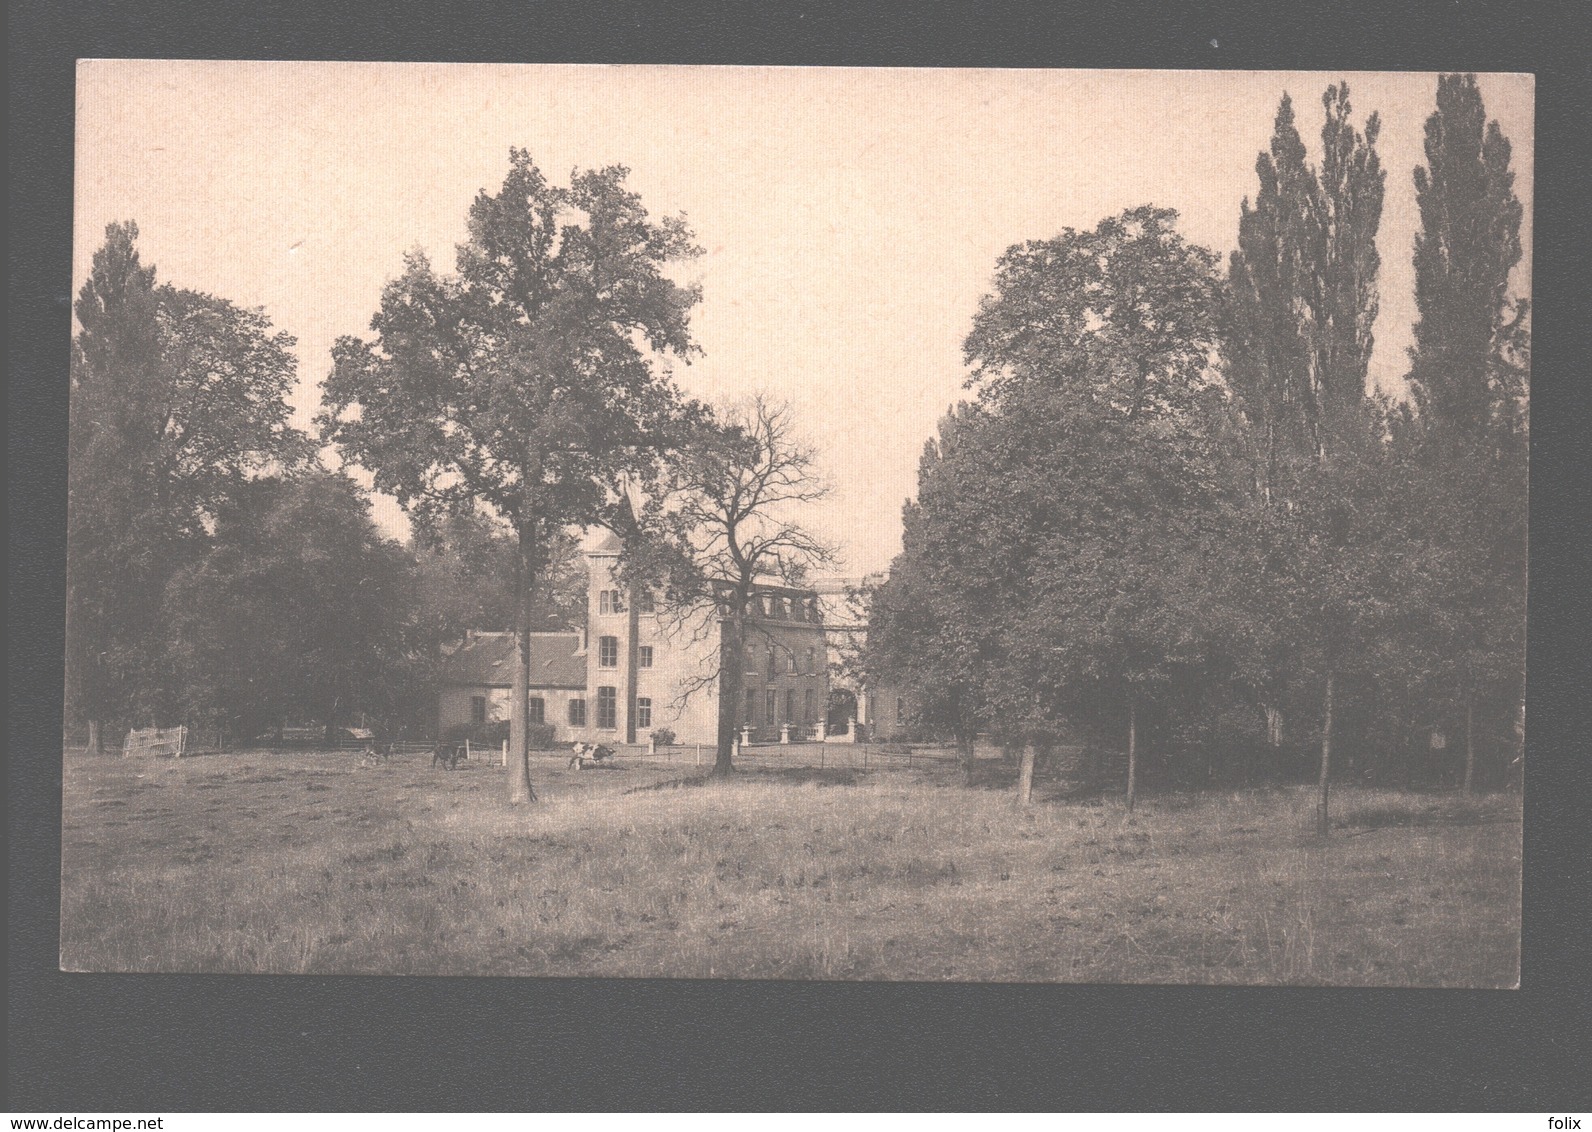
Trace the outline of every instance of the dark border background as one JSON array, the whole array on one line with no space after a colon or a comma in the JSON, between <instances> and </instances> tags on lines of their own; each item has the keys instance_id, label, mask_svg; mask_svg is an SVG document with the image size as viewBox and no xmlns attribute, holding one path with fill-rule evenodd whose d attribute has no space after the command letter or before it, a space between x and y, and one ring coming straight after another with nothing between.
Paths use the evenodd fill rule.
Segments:
<instances>
[{"instance_id":1,"label":"dark border background","mask_svg":"<svg viewBox=\"0 0 1592 1132\"><path fill-rule=\"evenodd\" d=\"M1374 4L942 4L852 11L840 4L743 5L255 1L13 0L10 6L9 737L8 1110L13 1112L657 1110L1586 1110L1592 1106L1588 822L1588 498L1592 490L1588 252L1592 58L1583 4L1452 1L1385 10ZM1523 989L1512 992L583 980L61 975L57 968L66 382L70 333L73 62L77 56L472 61L1530 71L1537 75L1531 626Z\"/></svg>"}]
</instances>

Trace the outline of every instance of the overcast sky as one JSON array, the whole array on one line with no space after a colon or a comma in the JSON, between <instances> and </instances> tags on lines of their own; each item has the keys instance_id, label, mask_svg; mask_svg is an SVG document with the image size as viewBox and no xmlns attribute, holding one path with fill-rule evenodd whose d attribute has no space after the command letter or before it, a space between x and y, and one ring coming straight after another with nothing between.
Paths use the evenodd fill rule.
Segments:
<instances>
[{"instance_id":1,"label":"overcast sky","mask_svg":"<svg viewBox=\"0 0 1592 1132\"><path fill-rule=\"evenodd\" d=\"M692 324L704 355L675 374L690 393L713 399L762 390L792 400L836 487L812 521L845 546L848 574L883 569L899 548L901 502L915 491L917 460L940 415L963 394L962 341L1000 253L1015 241L1053 236L1146 202L1178 209L1186 236L1225 254L1235 241L1240 200L1255 193L1254 158L1267 145L1279 97L1291 92L1307 143L1318 142L1323 88L1347 77L1357 121L1379 110L1387 193L1379 243L1383 264L1373 380L1399 388L1414 315L1410 255L1417 220L1411 179L1438 81L1430 74L900 70L91 61L78 66L74 293L109 221L136 219L144 263L158 266L160 279L260 307L299 341L299 423L309 422L337 335L366 333L383 284L400 271L403 251L419 246L448 270L475 192L500 186L511 146L523 146L557 184L574 168L620 163L653 214L684 213L707 253L687 270L705 292ZM1481 76L1485 104L1513 144L1517 191L1531 220L1533 83L1529 75ZM396 535L407 528L392 500L377 500L377 517ZM1514 286L1529 292L1529 253Z\"/></svg>"}]
</instances>

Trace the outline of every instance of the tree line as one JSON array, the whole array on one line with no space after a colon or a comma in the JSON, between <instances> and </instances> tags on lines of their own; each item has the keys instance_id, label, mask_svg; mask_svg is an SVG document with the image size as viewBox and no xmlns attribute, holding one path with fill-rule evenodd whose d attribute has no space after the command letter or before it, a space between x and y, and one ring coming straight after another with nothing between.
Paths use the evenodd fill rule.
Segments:
<instances>
[{"instance_id":1,"label":"tree line","mask_svg":"<svg viewBox=\"0 0 1592 1132\"><path fill-rule=\"evenodd\" d=\"M96 752L107 730L179 721L223 728L244 740L290 720L315 720L331 730L358 717L424 732L436 704L436 671L445 647L469 629L513 630L518 639L510 722L509 799L533 801L528 738L531 632L583 621L587 590L574 535L603 526L623 536L622 580L720 628L722 657L740 659L754 584L770 575L792 583L834 551L796 522L791 509L826 491L785 407L763 398L715 409L683 396L669 367L696 354L688 323L699 292L670 278L670 269L698 253L683 217L652 218L618 166L575 172L565 187L550 183L526 151L514 149L500 189L477 194L451 274L415 252L384 289L367 338L337 339L313 438L289 425L293 338L273 330L265 313L158 283L137 255L135 224L112 224L79 296L71 383L67 723L86 725ZM382 537L354 469L400 502L414 526L409 546ZM730 772L736 687L725 686L716 772ZM734 683L744 665L720 663L713 680Z\"/></svg>"},{"instance_id":2,"label":"tree line","mask_svg":"<svg viewBox=\"0 0 1592 1132\"><path fill-rule=\"evenodd\" d=\"M1257 192L1240 204L1236 246L1227 263L1179 235L1174 211L1147 206L1005 252L964 345L973 396L948 413L922 455L917 496L904 507L903 550L874 592L866 664L870 680L904 690L922 730L970 744L982 732L1023 751L1023 791L1045 747L1070 740L1126 752L1129 806L1141 775L1185 783L1313 773L1325 830L1329 782L1347 777L1408 784L1452 774L1467 788L1504 781L1522 759L1529 361L1528 305L1508 288L1521 251L1509 142L1487 115L1473 75L1443 75L1425 130L1425 164L1413 171L1421 225L1414 248L1416 321L1403 397L1367 385L1379 299L1377 238L1384 192L1376 113L1356 126L1346 83L1324 92L1319 162L1311 162L1286 95L1257 168Z\"/></svg>"},{"instance_id":3,"label":"tree line","mask_svg":"<svg viewBox=\"0 0 1592 1132\"><path fill-rule=\"evenodd\" d=\"M440 647L470 629L508 629L514 605L506 540L488 519L470 514L420 518L408 546L384 537L372 520L368 492L344 471L327 469L311 437L291 425L288 397L296 378L293 337L274 329L265 313L157 280L155 268L141 263L135 223L111 224L75 306L78 322L71 371L68 533L67 722L97 752L130 727L183 723L241 741L313 720L327 730L376 718L388 729L426 730ZM544 620L565 621L585 591L571 576L572 544L566 535L554 549L560 571L537 598Z\"/></svg>"}]
</instances>

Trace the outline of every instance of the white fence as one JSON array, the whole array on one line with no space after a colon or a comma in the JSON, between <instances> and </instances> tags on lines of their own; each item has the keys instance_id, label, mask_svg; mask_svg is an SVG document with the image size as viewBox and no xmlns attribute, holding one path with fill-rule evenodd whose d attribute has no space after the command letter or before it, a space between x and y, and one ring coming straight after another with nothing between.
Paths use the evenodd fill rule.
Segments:
<instances>
[{"instance_id":1,"label":"white fence","mask_svg":"<svg viewBox=\"0 0 1592 1132\"><path fill-rule=\"evenodd\" d=\"M124 741L123 757L146 756L161 756L182 757L185 751L188 729L184 726L169 729L150 728L131 730Z\"/></svg>"}]
</instances>

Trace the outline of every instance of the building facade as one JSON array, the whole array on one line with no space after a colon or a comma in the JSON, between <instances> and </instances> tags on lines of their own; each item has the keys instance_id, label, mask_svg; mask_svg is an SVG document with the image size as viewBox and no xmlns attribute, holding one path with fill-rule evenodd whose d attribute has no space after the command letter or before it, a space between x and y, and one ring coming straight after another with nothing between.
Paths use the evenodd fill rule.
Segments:
<instances>
[{"instance_id":1,"label":"building facade","mask_svg":"<svg viewBox=\"0 0 1592 1132\"><path fill-rule=\"evenodd\" d=\"M906 739L916 733L910 696L895 683L875 674L865 681L859 676L866 647L869 612L866 596L870 587L884 580L879 574L856 578L832 577L819 581L815 587L823 619L832 671L832 708L828 726L831 735L880 740Z\"/></svg>"},{"instance_id":2,"label":"building facade","mask_svg":"<svg viewBox=\"0 0 1592 1132\"><path fill-rule=\"evenodd\" d=\"M668 730L680 744L716 745L723 609L673 610L626 588L616 576L621 544L610 534L587 547L587 612L584 626L576 632L531 634L530 720L553 726L554 741L647 744L656 731ZM758 586L748 613L741 702L736 709L737 726L749 728L754 742L798 741L820 732L829 699L829 666L821 606L814 591L770 584ZM508 720L515 661L512 633L473 633L443 662L438 707L439 735L466 725Z\"/></svg>"}]
</instances>

